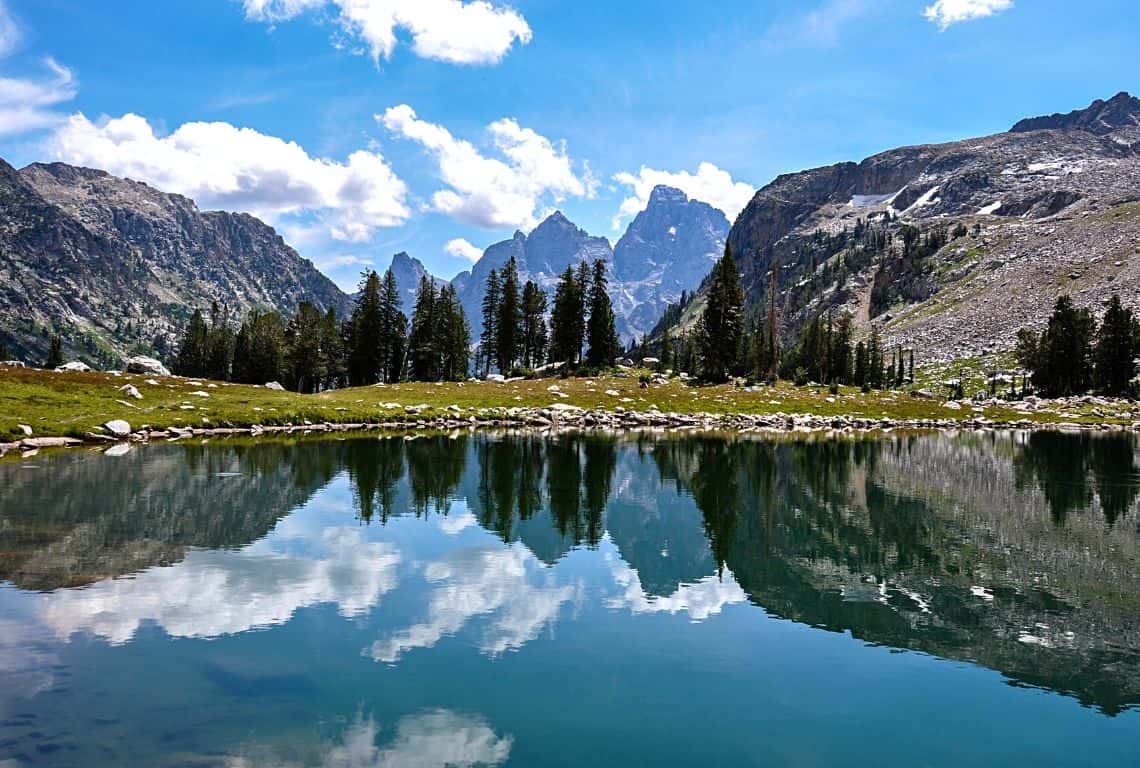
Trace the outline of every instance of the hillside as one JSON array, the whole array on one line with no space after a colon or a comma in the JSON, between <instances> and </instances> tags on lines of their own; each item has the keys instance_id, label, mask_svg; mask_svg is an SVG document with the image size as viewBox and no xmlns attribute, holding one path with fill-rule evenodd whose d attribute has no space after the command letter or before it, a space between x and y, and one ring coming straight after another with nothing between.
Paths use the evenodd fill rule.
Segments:
<instances>
[{"instance_id":1,"label":"hillside","mask_svg":"<svg viewBox=\"0 0 1140 768\"><path fill-rule=\"evenodd\" d=\"M1007 133L943 144L898 148L866 159L784 175L760 190L735 222L728 239L740 266L749 304L761 305L771 269L779 270L785 334L789 342L808 319L827 310L850 311L865 332L872 322L882 327L890 343L915 348L919 359L943 359L1011 348L1018 328L1043 324L1057 295L1070 292L1079 305L1098 307L1117 291L1132 306L1140 300L1140 101L1124 93L1069 114L1023 120ZM700 307L698 298L682 322L691 322Z\"/></svg>"},{"instance_id":2,"label":"hillside","mask_svg":"<svg viewBox=\"0 0 1140 768\"><path fill-rule=\"evenodd\" d=\"M192 201L99 171L59 164L35 164L18 171L0 159L0 338L18 358L37 361L45 356L49 332L62 335L67 357L110 366L135 351L164 355L172 350L178 333L195 307L207 308L216 299L238 316L255 307L291 312L303 300L344 311L350 306L347 295L294 250L270 227L250 215L200 211Z\"/></svg>"}]
</instances>

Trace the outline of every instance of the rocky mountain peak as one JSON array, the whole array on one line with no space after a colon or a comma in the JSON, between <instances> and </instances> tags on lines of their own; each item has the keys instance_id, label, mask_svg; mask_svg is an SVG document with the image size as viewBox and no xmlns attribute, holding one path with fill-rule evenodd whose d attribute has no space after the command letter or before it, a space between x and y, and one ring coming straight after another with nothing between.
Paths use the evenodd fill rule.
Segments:
<instances>
[{"instance_id":1,"label":"rocky mountain peak","mask_svg":"<svg viewBox=\"0 0 1140 768\"><path fill-rule=\"evenodd\" d=\"M1107 101L1096 99L1089 107L1064 114L1059 113L1048 116L1035 117L1022 120L1013 126L1011 133L1020 133L1041 130L1082 130L1098 135L1104 135L1119 129L1140 126L1140 99L1122 91Z\"/></svg>"},{"instance_id":2,"label":"rocky mountain peak","mask_svg":"<svg viewBox=\"0 0 1140 768\"><path fill-rule=\"evenodd\" d=\"M651 192L648 204L650 208L657 206L668 205L682 205L689 202L689 198L682 190L665 185L657 185Z\"/></svg>"},{"instance_id":3,"label":"rocky mountain peak","mask_svg":"<svg viewBox=\"0 0 1140 768\"><path fill-rule=\"evenodd\" d=\"M390 264L390 268L396 281L397 286L406 308L410 307L416 296L421 280L425 277L433 281L436 286L440 286L447 282L430 274L423 263L419 259L412 257L406 252L400 252L393 256Z\"/></svg>"}]
</instances>

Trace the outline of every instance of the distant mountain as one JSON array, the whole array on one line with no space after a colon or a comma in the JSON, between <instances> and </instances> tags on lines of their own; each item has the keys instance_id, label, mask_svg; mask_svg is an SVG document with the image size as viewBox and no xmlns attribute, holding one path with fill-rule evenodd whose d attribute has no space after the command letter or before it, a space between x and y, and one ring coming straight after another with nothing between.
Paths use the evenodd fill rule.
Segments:
<instances>
[{"instance_id":1,"label":"distant mountain","mask_svg":"<svg viewBox=\"0 0 1140 768\"><path fill-rule=\"evenodd\" d=\"M481 325L481 304L489 271L500 269L514 256L523 282L530 278L549 292L551 301L558 278L567 267L600 259L607 263L618 331L628 341L650 331L667 304L678 299L682 291L695 291L723 250L730 225L722 212L702 202L689 199L681 190L660 186L653 190L646 210L638 214L614 250L607 238L592 236L557 211L528 235L518 232L511 239L490 246L470 271L462 273L452 281L477 334Z\"/></svg>"},{"instance_id":2,"label":"distant mountain","mask_svg":"<svg viewBox=\"0 0 1140 768\"><path fill-rule=\"evenodd\" d=\"M1077 129L1100 135L1106 135L1120 129L1140 126L1140 100L1125 92L1121 92L1108 101L1096 100L1087 108L1073 111L1069 113L1025 119L1014 125L1010 132L1016 133L1040 130Z\"/></svg>"},{"instance_id":3,"label":"distant mountain","mask_svg":"<svg viewBox=\"0 0 1140 768\"><path fill-rule=\"evenodd\" d=\"M1043 325L1058 294L1070 293L1078 305L1099 309L1113 292L1131 306L1140 306L1140 101L1125 93L1069 114L1023 120L1011 132L949 143L894 149L866 159L782 175L758 192L733 225L728 241L738 261L748 301L754 308L762 304L773 268L778 273L785 338L790 343L810 317L829 310L850 312L862 334L873 324L881 327L889 344L914 348L919 359L944 359L1012 348L1018 328ZM699 295L682 316L682 326L693 324L704 301ZM922 238L908 251L903 244L913 226Z\"/></svg>"},{"instance_id":4,"label":"distant mountain","mask_svg":"<svg viewBox=\"0 0 1140 768\"><path fill-rule=\"evenodd\" d=\"M691 200L681 190L659 185L652 191L647 209L637 215L613 251L615 283L620 289L620 299L614 303L625 319L630 331L640 337L652 329L668 304L678 301L682 291L694 291L723 253L730 226L724 213L703 202Z\"/></svg>"},{"instance_id":5,"label":"distant mountain","mask_svg":"<svg viewBox=\"0 0 1140 768\"><path fill-rule=\"evenodd\" d=\"M571 222L560 212L555 212L528 235L518 232L511 239L490 246L470 271L463 272L452 280L476 336L481 330L481 308L487 278L492 270L499 270L515 257L521 284L531 280L548 291L551 303L558 278L568 266L575 266L582 261L592 262L600 259L613 266L613 250L607 238L592 236Z\"/></svg>"},{"instance_id":6,"label":"distant mountain","mask_svg":"<svg viewBox=\"0 0 1140 768\"><path fill-rule=\"evenodd\" d=\"M300 257L271 227L246 214L200 211L191 200L95 170L59 164L35 164L18 171L0 159L0 338L18 357L37 362L45 356L48 332L59 332L64 339L66 356L111 366L135 351L169 355L182 326L195 307L207 308L216 299L238 316L255 307L292 312L302 300L343 311L349 308L349 298L307 260Z\"/></svg>"},{"instance_id":7,"label":"distant mountain","mask_svg":"<svg viewBox=\"0 0 1140 768\"><path fill-rule=\"evenodd\" d=\"M404 313L410 316L411 310L418 292L421 280L426 277L433 281L437 288L447 284L447 281L430 274L421 261L410 256L405 252L401 252L393 256L390 264L403 304Z\"/></svg>"}]
</instances>

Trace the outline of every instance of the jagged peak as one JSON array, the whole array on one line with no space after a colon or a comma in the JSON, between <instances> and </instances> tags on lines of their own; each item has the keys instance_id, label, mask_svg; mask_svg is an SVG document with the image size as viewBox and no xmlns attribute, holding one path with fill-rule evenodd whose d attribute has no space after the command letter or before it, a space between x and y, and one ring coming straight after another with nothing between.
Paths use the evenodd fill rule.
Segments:
<instances>
[{"instance_id":1,"label":"jagged peak","mask_svg":"<svg viewBox=\"0 0 1140 768\"><path fill-rule=\"evenodd\" d=\"M1120 128L1140 126L1140 100L1124 90L1107 100L1096 99L1088 107L1072 111L1066 114L1058 113L1051 115L1028 118L1020 121L1013 126L1010 132L1017 133L1041 130L1082 130L1100 135L1106 134Z\"/></svg>"},{"instance_id":2,"label":"jagged peak","mask_svg":"<svg viewBox=\"0 0 1140 768\"><path fill-rule=\"evenodd\" d=\"M677 188L662 184L655 186L651 192L648 203L649 206L678 203L684 204L690 201L690 199L685 192Z\"/></svg>"}]
</instances>

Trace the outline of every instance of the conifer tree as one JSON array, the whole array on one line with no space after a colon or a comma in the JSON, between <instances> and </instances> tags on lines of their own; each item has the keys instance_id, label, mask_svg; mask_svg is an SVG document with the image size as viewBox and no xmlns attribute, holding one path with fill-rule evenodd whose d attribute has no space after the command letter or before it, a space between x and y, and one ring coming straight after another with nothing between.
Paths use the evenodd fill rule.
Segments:
<instances>
[{"instance_id":1,"label":"conifer tree","mask_svg":"<svg viewBox=\"0 0 1140 768\"><path fill-rule=\"evenodd\" d=\"M436 312L437 304L437 296L433 282L425 276L421 278L420 284L413 310L409 340L409 377L414 381L438 381L439 359Z\"/></svg>"},{"instance_id":2,"label":"conifer tree","mask_svg":"<svg viewBox=\"0 0 1140 768\"><path fill-rule=\"evenodd\" d=\"M1019 333L1019 350L1023 365L1033 371L1033 385L1045 397L1060 397L1087 392L1093 381L1093 343L1096 330L1095 320L1087 309L1079 309L1074 306L1070 297L1066 295L1058 298L1046 329L1040 336L1029 332Z\"/></svg>"},{"instance_id":3,"label":"conifer tree","mask_svg":"<svg viewBox=\"0 0 1140 768\"><path fill-rule=\"evenodd\" d=\"M228 307L221 307L215 300L211 307L211 326L208 333L207 348L205 367L201 375L207 378L219 381L230 380L234 342L234 334L229 325L229 312Z\"/></svg>"},{"instance_id":4,"label":"conifer tree","mask_svg":"<svg viewBox=\"0 0 1140 768\"><path fill-rule=\"evenodd\" d=\"M201 377L205 375L209 353L209 330L201 311L196 309L192 315L179 346L179 350L173 364L173 372L178 375L189 377Z\"/></svg>"},{"instance_id":5,"label":"conifer tree","mask_svg":"<svg viewBox=\"0 0 1140 768\"><path fill-rule=\"evenodd\" d=\"M588 339L587 365L593 368L612 367L621 350L615 326L615 318L608 292L608 281L606 277L606 264L599 259L594 262L589 297L589 320L587 329Z\"/></svg>"},{"instance_id":6,"label":"conifer tree","mask_svg":"<svg viewBox=\"0 0 1140 768\"><path fill-rule=\"evenodd\" d=\"M565 362L572 367L579 363L585 334L584 313L584 298L579 280L573 268L568 266L560 279L556 288L551 323L550 359L554 362Z\"/></svg>"},{"instance_id":7,"label":"conifer tree","mask_svg":"<svg viewBox=\"0 0 1140 768\"><path fill-rule=\"evenodd\" d=\"M545 292L529 279L524 286L522 297L522 311L523 361L524 367L532 369L539 367L544 363L548 341L545 317L547 306L547 298Z\"/></svg>"},{"instance_id":8,"label":"conifer tree","mask_svg":"<svg viewBox=\"0 0 1140 768\"><path fill-rule=\"evenodd\" d=\"M480 362L483 366L485 376L497 362L498 358L497 348L499 307L501 300L502 287L499 273L492 269L487 279L482 305L482 322L483 326L480 342Z\"/></svg>"},{"instance_id":9,"label":"conifer tree","mask_svg":"<svg viewBox=\"0 0 1140 768\"><path fill-rule=\"evenodd\" d=\"M384 334L380 279L375 271L369 271L363 276L355 307L347 329L348 365L349 382L353 386L363 386L373 384L380 380L384 367L381 344Z\"/></svg>"},{"instance_id":10,"label":"conifer tree","mask_svg":"<svg viewBox=\"0 0 1140 768\"><path fill-rule=\"evenodd\" d=\"M6 361L11 358L11 354L6 344L0 339L0 361Z\"/></svg>"},{"instance_id":11,"label":"conifer tree","mask_svg":"<svg viewBox=\"0 0 1140 768\"><path fill-rule=\"evenodd\" d=\"M522 320L522 311L517 264L513 255L503 269L501 280L501 293L496 322L496 359L500 372L507 376L514 369L521 356L523 347Z\"/></svg>"},{"instance_id":12,"label":"conifer tree","mask_svg":"<svg viewBox=\"0 0 1140 768\"><path fill-rule=\"evenodd\" d=\"M285 324L280 315L275 312L264 313L254 310L247 317L237 335L233 368L233 380L240 383L259 385L274 381L278 381L282 378L284 337Z\"/></svg>"},{"instance_id":13,"label":"conifer tree","mask_svg":"<svg viewBox=\"0 0 1140 768\"><path fill-rule=\"evenodd\" d=\"M54 334L50 337L49 344L49 350L44 365L45 370L54 370L64 364L62 348L62 341L60 336Z\"/></svg>"},{"instance_id":14,"label":"conifer tree","mask_svg":"<svg viewBox=\"0 0 1140 768\"><path fill-rule=\"evenodd\" d=\"M884 357L878 327L872 329L867 351L868 363L867 385L873 389L882 389L884 385Z\"/></svg>"},{"instance_id":15,"label":"conifer tree","mask_svg":"<svg viewBox=\"0 0 1140 768\"><path fill-rule=\"evenodd\" d=\"M402 301L394 274L390 267L386 270L381 286L379 310L380 314L380 332L378 348L379 378L385 382L399 381L402 375L407 333L407 320L401 311Z\"/></svg>"},{"instance_id":16,"label":"conifer tree","mask_svg":"<svg viewBox=\"0 0 1140 768\"><path fill-rule=\"evenodd\" d=\"M697 333L702 377L710 381L724 381L739 368L741 343L744 326L743 307L744 301L739 272L732 256L730 247L726 246L724 255L714 268L707 296L707 305L698 325Z\"/></svg>"},{"instance_id":17,"label":"conifer tree","mask_svg":"<svg viewBox=\"0 0 1140 768\"><path fill-rule=\"evenodd\" d=\"M342 324L334 307L330 307L322 317L321 328L321 339L320 343L322 359L321 364L324 374L324 380L318 385L321 390L341 389L346 385L347 373L345 358L345 349Z\"/></svg>"},{"instance_id":18,"label":"conifer tree","mask_svg":"<svg viewBox=\"0 0 1140 768\"><path fill-rule=\"evenodd\" d=\"M659 354L660 363L659 370L664 372L673 368L673 348L670 331L667 328L663 333Z\"/></svg>"},{"instance_id":19,"label":"conifer tree","mask_svg":"<svg viewBox=\"0 0 1140 768\"><path fill-rule=\"evenodd\" d=\"M1123 395L1128 393L1132 381L1136 374L1135 359L1137 352L1138 325L1132 311L1123 307L1118 295L1113 295L1103 318L1095 351L1096 383L1099 390L1108 395Z\"/></svg>"},{"instance_id":20,"label":"conifer tree","mask_svg":"<svg viewBox=\"0 0 1140 768\"><path fill-rule=\"evenodd\" d=\"M285 333L285 386L292 391L308 394L316 392L325 376L324 361L321 346L323 327L323 316L312 303L305 301L300 303L296 313L287 326Z\"/></svg>"},{"instance_id":21,"label":"conifer tree","mask_svg":"<svg viewBox=\"0 0 1140 768\"><path fill-rule=\"evenodd\" d=\"M854 358L853 384L862 388L868 386L868 361L867 348L865 343L861 341L856 344Z\"/></svg>"}]
</instances>

